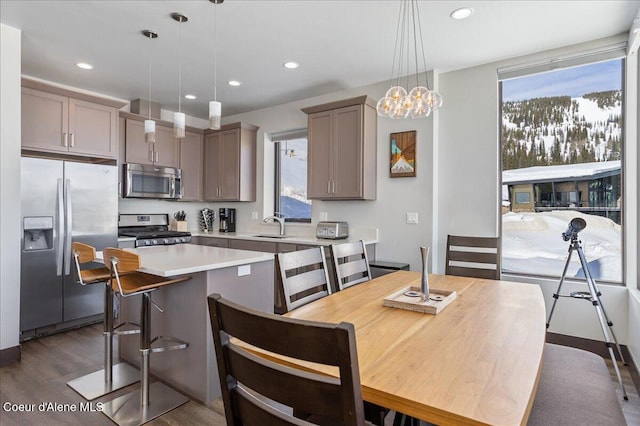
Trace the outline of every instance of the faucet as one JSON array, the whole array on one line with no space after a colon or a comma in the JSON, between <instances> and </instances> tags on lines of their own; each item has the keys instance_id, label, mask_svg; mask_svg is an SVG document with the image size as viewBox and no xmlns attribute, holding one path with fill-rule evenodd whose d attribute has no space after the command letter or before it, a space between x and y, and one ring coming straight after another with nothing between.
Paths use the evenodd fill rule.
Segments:
<instances>
[{"instance_id":1,"label":"faucet","mask_svg":"<svg viewBox=\"0 0 640 426\"><path fill-rule=\"evenodd\" d=\"M284 236L285 234L285 220L284 215L278 212L274 212L276 213L272 216L265 217L263 220L264 223L268 223L271 220L275 222L278 222L280 226L280 236Z\"/></svg>"}]
</instances>

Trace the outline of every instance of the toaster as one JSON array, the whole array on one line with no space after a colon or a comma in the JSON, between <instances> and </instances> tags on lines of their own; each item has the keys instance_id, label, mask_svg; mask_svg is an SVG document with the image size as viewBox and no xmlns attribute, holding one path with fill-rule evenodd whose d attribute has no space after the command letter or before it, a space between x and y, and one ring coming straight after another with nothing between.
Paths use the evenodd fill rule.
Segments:
<instances>
[{"instance_id":1,"label":"toaster","mask_svg":"<svg viewBox=\"0 0 640 426\"><path fill-rule=\"evenodd\" d=\"M322 221L318 223L316 229L316 238L325 239L344 239L348 237L348 226L347 222L333 221Z\"/></svg>"}]
</instances>

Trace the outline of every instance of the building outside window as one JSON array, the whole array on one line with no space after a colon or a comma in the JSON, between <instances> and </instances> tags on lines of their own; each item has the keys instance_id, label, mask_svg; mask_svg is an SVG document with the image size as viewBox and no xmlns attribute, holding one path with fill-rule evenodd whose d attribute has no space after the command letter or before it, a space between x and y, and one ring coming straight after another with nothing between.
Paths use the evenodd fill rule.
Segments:
<instances>
[{"instance_id":1,"label":"building outside window","mask_svg":"<svg viewBox=\"0 0 640 426\"><path fill-rule=\"evenodd\" d=\"M307 146L306 130L283 134L275 142L275 197L274 201L275 211L284 216L287 222L311 222L311 201L307 199Z\"/></svg>"},{"instance_id":2,"label":"building outside window","mask_svg":"<svg viewBox=\"0 0 640 426\"><path fill-rule=\"evenodd\" d=\"M589 60L583 56L577 66L574 60L560 61L558 71L537 64L530 69L502 70L500 84L502 176L503 194L503 205L502 228L502 268L505 273L558 277L562 275L568 252L569 243L562 240L561 235L573 217L582 217L588 225L579 235L590 272L596 280L621 283L623 251L622 236L622 162L624 142L623 114L624 94L622 84L625 63L623 49L618 53L607 52ZM577 255L573 255L566 278L584 279L584 272Z\"/></svg>"}]
</instances>

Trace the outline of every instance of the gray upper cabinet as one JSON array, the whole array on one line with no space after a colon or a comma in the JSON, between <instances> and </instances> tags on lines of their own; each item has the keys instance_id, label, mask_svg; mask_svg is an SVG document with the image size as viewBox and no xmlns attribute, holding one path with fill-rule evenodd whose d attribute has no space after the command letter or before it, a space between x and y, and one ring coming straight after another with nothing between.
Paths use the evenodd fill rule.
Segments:
<instances>
[{"instance_id":1,"label":"gray upper cabinet","mask_svg":"<svg viewBox=\"0 0 640 426\"><path fill-rule=\"evenodd\" d=\"M233 123L222 127L220 131L205 133L204 140L204 199L208 201L255 201L256 197L256 134L258 127L242 123Z\"/></svg>"},{"instance_id":2,"label":"gray upper cabinet","mask_svg":"<svg viewBox=\"0 0 640 426\"><path fill-rule=\"evenodd\" d=\"M117 146L117 128L118 108L125 104L105 100L105 104L94 102L101 100L96 97L79 94L83 99L72 97L75 93L67 90L48 86L23 79L21 107L22 111L22 149L106 158L117 158L118 153ZM39 90L43 88L52 90Z\"/></svg>"},{"instance_id":3,"label":"gray upper cabinet","mask_svg":"<svg viewBox=\"0 0 640 426\"><path fill-rule=\"evenodd\" d=\"M376 196L377 156L376 146L377 136L377 116L373 100L364 96L302 109L308 116L308 163L307 198L327 200L348 199L375 200Z\"/></svg>"},{"instance_id":4,"label":"gray upper cabinet","mask_svg":"<svg viewBox=\"0 0 640 426\"><path fill-rule=\"evenodd\" d=\"M130 118L126 118L125 143L125 162L130 163L175 167L179 167L179 142L173 137L173 128L161 125L156 122L156 142L153 144L145 142L144 125L144 117L134 119Z\"/></svg>"},{"instance_id":5,"label":"gray upper cabinet","mask_svg":"<svg viewBox=\"0 0 640 426\"><path fill-rule=\"evenodd\" d=\"M198 201L203 199L203 135L187 131L185 138L180 140L180 159L179 164L182 171L183 195L182 201Z\"/></svg>"}]
</instances>

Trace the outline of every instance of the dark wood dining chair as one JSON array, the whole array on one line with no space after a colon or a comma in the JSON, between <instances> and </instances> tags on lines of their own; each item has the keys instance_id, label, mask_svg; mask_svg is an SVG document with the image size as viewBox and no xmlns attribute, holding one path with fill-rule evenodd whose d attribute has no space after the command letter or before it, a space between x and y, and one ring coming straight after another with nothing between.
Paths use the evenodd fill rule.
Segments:
<instances>
[{"instance_id":1,"label":"dark wood dining chair","mask_svg":"<svg viewBox=\"0 0 640 426\"><path fill-rule=\"evenodd\" d=\"M350 323L331 324L295 319L259 312L224 299L218 293L208 296L209 312L227 425L287 425L292 424L365 425L354 328ZM255 354L238 345L236 339L265 351L292 358L337 367L339 378L308 372Z\"/></svg>"},{"instance_id":2,"label":"dark wood dining chair","mask_svg":"<svg viewBox=\"0 0 640 426\"><path fill-rule=\"evenodd\" d=\"M341 290L357 284L371 280L371 273L365 245L363 240L354 242L337 244L331 245L331 256L334 268L337 288Z\"/></svg>"},{"instance_id":3,"label":"dark wood dining chair","mask_svg":"<svg viewBox=\"0 0 640 426\"><path fill-rule=\"evenodd\" d=\"M277 258L283 287L282 291L284 295L286 311L291 311L291 310L331 294L331 287L328 275L324 251L323 247L316 247L314 248L277 254Z\"/></svg>"},{"instance_id":4,"label":"dark wood dining chair","mask_svg":"<svg viewBox=\"0 0 640 426\"><path fill-rule=\"evenodd\" d=\"M445 274L452 275L500 280L501 272L501 262L500 239L495 237L476 237L448 235L447 240L446 255Z\"/></svg>"}]
</instances>

